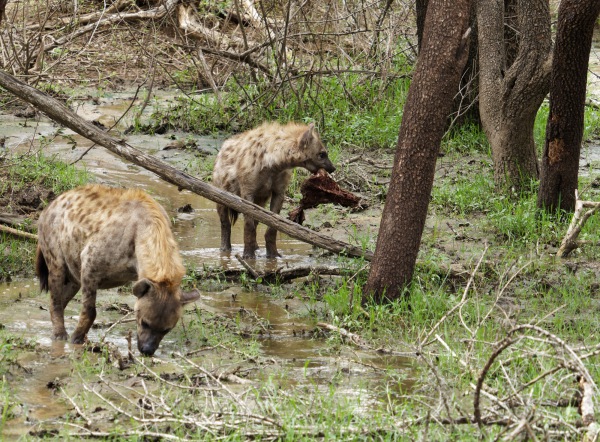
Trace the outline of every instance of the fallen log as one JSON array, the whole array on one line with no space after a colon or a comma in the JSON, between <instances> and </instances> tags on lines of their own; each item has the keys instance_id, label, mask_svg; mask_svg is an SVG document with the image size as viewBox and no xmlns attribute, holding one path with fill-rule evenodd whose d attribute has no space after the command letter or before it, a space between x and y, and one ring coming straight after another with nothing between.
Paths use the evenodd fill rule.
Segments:
<instances>
[{"instance_id":1,"label":"fallen log","mask_svg":"<svg viewBox=\"0 0 600 442\"><path fill-rule=\"evenodd\" d=\"M181 189L187 189L210 200L234 209L286 234L295 238L330 251L354 257L362 257L370 261L374 254L370 251L364 251L360 248L310 230L226 191L217 188L171 166L127 144L124 140L120 140L102 131L91 123L84 120L60 102L10 75L0 69L0 86L42 111L53 120L114 153L119 156L154 173L164 180L177 186Z\"/></svg>"},{"instance_id":2,"label":"fallen log","mask_svg":"<svg viewBox=\"0 0 600 442\"><path fill-rule=\"evenodd\" d=\"M309 266L285 268L280 268L270 271L263 272L254 270L238 253L235 257L239 260L243 267L242 269L207 269L203 276L210 277L214 275L229 281L239 281L242 275L246 272L250 273L255 280L259 280L263 283L282 283L312 275L337 276L350 275L352 271L333 266Z\"/></svg>"},{"instance_id":3,"label":"fallen log","mask_svg":"<svg viewBox=\"0 0 600 442\"><path fill-rule=\"evenodd\" d=\"M18 228L22 230L33 232L36 229L34 229L28 225L29 218L22 216L9 213L0 213L0 224L4 224L14 228Z\"/></svg>"}]
</instances>

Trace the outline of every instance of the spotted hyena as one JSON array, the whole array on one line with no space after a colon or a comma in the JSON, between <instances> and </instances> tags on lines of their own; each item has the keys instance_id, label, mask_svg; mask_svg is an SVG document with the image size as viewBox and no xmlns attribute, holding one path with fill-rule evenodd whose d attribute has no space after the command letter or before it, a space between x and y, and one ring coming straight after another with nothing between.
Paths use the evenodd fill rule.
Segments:
<instances>
[{"instance_id":1,"label":"spotted hyena","mask_svg":"<svg viewBox=\"0 0 600 442\"><path fill-rule=\"evenodd\" d=\"M68 338L64 323L64 309L81 287L83 303L78 323L70 341L82 344L96 316L96 289L113 288L134 280L133 293L137 298L136 304L138 349L143 354L152 356L165 335L175 326L182 313L182 305L200 297L196 292L184 293L179 288L185 272L176 242L171 231L169 218L163 208L143 191L120 189L97 185L89 185L64 192L44 210L39 218L36 268L42 290L51 292L50 310L54 339L64 340Z\"/></svg>"},{"instance_id":2,"label":"spotted hyena","mask_svg":"<svg viewBox=\"0 0 600 442\"><path fill-rule=\"evenodd\" d=\"M270 210L277 214L281 210L286 190L294 167L303 167L313 173L322 168L329 172L333 172L335 168L329 158L326 150L313 124L308 125L293 123L283 125L276 123L265 123L258 127L232 137L225 141L216 159L213 175L214 185L263 207L270 199ZM221 251L231 251L231 225L237 220L238 212L223 205L216 204L221 224ZM245 215L244 232L244 258L254 258L258 245L256 239L256 221ZM268 227L265 236L267 258L279 257L276 244L276 229Z\"/></svg>"}]
</instances>

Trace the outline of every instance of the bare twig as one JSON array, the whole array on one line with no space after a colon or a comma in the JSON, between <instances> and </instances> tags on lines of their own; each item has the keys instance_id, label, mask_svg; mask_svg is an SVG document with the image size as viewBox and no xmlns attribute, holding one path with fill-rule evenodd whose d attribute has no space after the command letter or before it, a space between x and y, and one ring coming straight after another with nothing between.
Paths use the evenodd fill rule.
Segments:
<instances>
[{"instance_id":1,"label":"bare twig","mask_svg":"<svg viewBox=\"0 0 600 442\"><path fill-rule=\"evenodd\" d=\"M570 252L577 248L581 243L577 241L577 239L586 221L595 213L600 209L600 202L584 201L580 200L576 190L576 198L575 209L572 220L557 252L557 257L564 258L568 256Z\"/></svg>"}]
</instances>

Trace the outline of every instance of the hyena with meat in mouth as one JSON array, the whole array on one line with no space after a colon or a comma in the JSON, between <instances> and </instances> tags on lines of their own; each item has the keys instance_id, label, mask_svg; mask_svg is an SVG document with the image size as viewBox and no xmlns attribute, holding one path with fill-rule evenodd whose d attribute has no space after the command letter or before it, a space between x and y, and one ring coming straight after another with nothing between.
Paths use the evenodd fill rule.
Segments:
<instances>
[{"instance_id":1,"label":"hyena with meat in mouth","mask_svg":"<svg viewBox=\"0 0 600 442\"><path fill-rule=\"evenodd\" d=\"M308 125L295 123L282 124L270 122L229 138L223 143L216 160L213 173L213 185L237 195L262 207L270 200L270 210L278 214L282 207L286 191L289 184L293 168L302 167L314 173L323 168L330 173L335 171L335 167L330 160L326 149L313 124ZM231 227L237 220L238 212L221 204L216 204L221 226L221 251L231 251ZM248 216L244 216L244 258L254 258L258 245L256 238L257 221ZM267 258L279 257L276 244L277 230L269 226L265 232L266 254Z\"/></svg>"}]
</instances>

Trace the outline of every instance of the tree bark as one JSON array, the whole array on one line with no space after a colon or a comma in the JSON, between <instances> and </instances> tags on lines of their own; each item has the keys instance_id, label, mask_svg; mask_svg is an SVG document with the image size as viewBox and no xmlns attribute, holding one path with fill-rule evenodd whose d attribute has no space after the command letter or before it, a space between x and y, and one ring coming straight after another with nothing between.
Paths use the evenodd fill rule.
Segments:
<instances>
[{"instance_id":1,"label":"tree bark","mask_svg":"<svg viewBox=\"0 0 600 442\"><path fill-rule=\"evenodd\" d=\"M454 98L453 110L448 121L449 128L455 125L462 125L466 123L473 123L480 125L478 98L478 55L476 10L472 2L469 23L471 29L471 33L469 49L469 55L462 74L460 83L456 94ZM422 40L428 3L429 0L416 0L415 7L418 44L418 50L420 54L422 44Z\"/></svg>"},{"instance_id":2,"label":"tree bark","mask_svg":"<svg viewBox=\"0 0 600 442\"><path fill-rule=\"evenodd\" d=\"M575 207L575 191L578 185L578 172L580 151L583 134L587 70L594 26L600 11L600 0L562 0L559 7L557 32L552 69L550 91L550 110L547 123L545 147L542 159L541 179L538 197L538 207L551 211L560 208L567 211L573 211Z\"/></svg>"},{"instance_id":3,"label":"tree bark","mask_svg":"<svg viewBox=\"0 0 600 442\"><path fill-rule=\"evenodd\" d=\"M551 41L550 18L548 0L512 0L505 11L505 4L496 0L478 0L477 6L480 76L480 113L483 127L491 146L494 165L494 178L498 187L510 188L518 192L527 187L530 180L538 178L538 165L533 130L536 115L540 105L549 88L551 60ZM512 5L516 2L518 33L516 40L518 50L512 63L510 46L515 42L504 29L505 15L514 14Z\"/></svg>"},{"instance_id":4,"label":"tree bark","mask_svg":"<svg viewBox=\"0 0 600 442\"><path fill-rule=\"evenodd\" d=\"M390 185L382 217L376 249L364 293L378 302L399 298L412 277L424 226L434 177L435 165L447 119L452 107L453 97L458 85L468 54L468 29L470 0L429 0L422 50L419 56L404 109Z\"/></svg>"},{"instance_id":5,"label":"tree bark","mask_svg":"<svg viewBox=\"0 0 600 442\"><path fill-rule=\"evenodd\" d=\"M4 88L48 115L52 119L78 133L82 136L106 148L117 155L155 173L166 181L193 192L218 203L231 207L240 212L249 215L254 219L300 240L334 252L356 257L363 257L369 261L373 255L370 251L363 252L361 248L350 245L310 230L239 197L210 185L128 145L125 141L117 139L102 131L90 123L82 119L61 103L43 93L0 70L0 86Z\"/></svg>"},{"instance_id":6,"label":"tree bark","mask_svg":"<svg viewBox=\"0 0 600 442\"><path fill-rule=\"evenodd\" d=\"M420 55L420 51L421 53L422 42L425 24L425 20L428 6L429 0L416 0L415 6L416 16L417 33L418 49Z\"/></svg>"}]
</instances>

